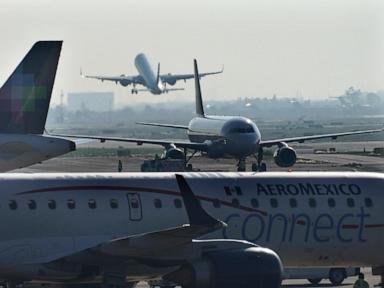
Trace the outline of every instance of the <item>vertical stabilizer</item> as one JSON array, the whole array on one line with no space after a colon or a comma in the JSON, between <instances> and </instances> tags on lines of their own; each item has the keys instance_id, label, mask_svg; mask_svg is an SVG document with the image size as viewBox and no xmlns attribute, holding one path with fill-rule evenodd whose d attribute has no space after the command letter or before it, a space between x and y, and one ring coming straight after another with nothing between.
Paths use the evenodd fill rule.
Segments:
<instances>
[{"instance_id":1,"label":"vertical stabilizer","mask_svg":"<svg viewBox=\"0 0 384 288\"><path fill-rule=\"evenodd\" d=\"M14 71L5 83L0 90L0 133L35 134L43 134L55 78L57 67L62 45L62 41L40 41L35 43L28 53Z\"/></svg>"},{"instance_id":2,"label":"vertical stabilizer","mask_svg":"<svg viewBox=\"0 0 384 288\"><path fill-rule=\"evenodd\" d=\"M199 116L204 117L204 111L202 97L201 92L200 81L199 76L197 62L195 58L194 61L194 72L195 88L195 92L196 110L196 114Z\"/></svg>"}]
</instances>

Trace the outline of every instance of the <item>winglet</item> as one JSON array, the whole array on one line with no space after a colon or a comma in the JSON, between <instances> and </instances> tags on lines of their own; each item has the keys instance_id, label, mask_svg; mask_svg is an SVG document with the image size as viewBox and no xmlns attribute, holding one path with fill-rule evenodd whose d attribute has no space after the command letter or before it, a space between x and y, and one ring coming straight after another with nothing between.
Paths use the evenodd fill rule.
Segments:
<instances>
[{"instance_id":1,"label":"winglet","mask_svg":"<svg viewBox=\"0 0 384 288\"><path fill-rule=\"evenodd\" d=\"M195 92L196 110L196 114L199 116L203 117L205 116L204 111L202 97L200 83L198 68L197 61L198 60L194 59L194 72L195 88Z\"/></svg>"},{"instance_id":2,"label":"winglet","mask_svg":"<svg viewBox=\"0 0 384 288\"><path fill-rule=\"evenodd\" d=\"M198 200L192 191L185 179L182 175L176 174L176 178L183 200L189 219L191 225L196 225L206 227L218 228L219 227L225 227L228 225L216 219L209 215L201 206Z\"/></svg>"},{"instance_id":3,"label":"winglet","mask_svg":"<svg viewBox=\"0 0 384 288\"><path fill-rule=\"evenodd\" d=\"M156 83L159 84L160 78L160 62L158 63L157 76Z\"/></svg>"}]
</instances>

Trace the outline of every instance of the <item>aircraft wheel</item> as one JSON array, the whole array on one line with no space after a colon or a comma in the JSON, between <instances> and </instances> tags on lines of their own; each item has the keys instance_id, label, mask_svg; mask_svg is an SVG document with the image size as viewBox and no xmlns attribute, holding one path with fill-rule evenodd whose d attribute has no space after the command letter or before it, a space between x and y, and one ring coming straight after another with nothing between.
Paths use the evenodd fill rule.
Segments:
<instances>
[{"instance_id":1,"label":"aircraft wheel","mask_svg":"<svg viewBox=\"0 0 384 288\"><path fill-rule=\"evenodd\" d=\"M308 280L312 285L316 285L320 283L322 279L320 278L309 278Z\"/></svg>"},{"instance_id":2,"label":"aircraft wheel","mask_svg":"<svg viewBox=\"0 0 384 288\"><path fill-rule=\"evenodd\" d=\"M346 274L344 269L342 268L332 268L329 273L329 279L332 284L336 286L341 285L345 278L346 278Z\"/></svg>"},{"instance_id":3,"label":"aircraft wheel","mask_svg":"<svg viewBox=\"0 0 384 288\"><path fill-rule=\"evenodd\" d=\"M257 163L252 163L252 168L251 166L252 171L257 172L258 171L258 167Z\"/></svg>"},{"instance_id":4,"label":"aircraft wheel","mask_svg":"<svg viewBox=\"0 0 384 288\"><path fill-rule=\"evenodd\" d=\"M262 172L263 172L267 171L267 167L265 162L261 163L259 171Z\"/></svg>"}]
</instances>

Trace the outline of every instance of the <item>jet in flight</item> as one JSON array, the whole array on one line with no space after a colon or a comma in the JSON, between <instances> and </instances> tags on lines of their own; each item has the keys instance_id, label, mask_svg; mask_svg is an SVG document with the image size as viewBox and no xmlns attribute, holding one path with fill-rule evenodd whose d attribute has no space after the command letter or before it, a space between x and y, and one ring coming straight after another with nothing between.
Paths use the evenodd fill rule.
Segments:
<instances>
[{"instance_id":1,"label":"jet in flight","mask_svg":"<svg viewBox=\"0 0 384 288\"><path fill-rule=\"evenodd\" d=\"M194 74L160 74L160 62L157 68L157 72L156 74L144 53L139 53L135 58L135 66L140 75L132 76L123 75L117 76L84 75L81 71L82 77L89 78L97 79L103 81L112 81L125 87L129 85L133 86L131 93L136 94L140 91L148 91L153 94L157 95L170 92L168 91L184 90L184 88L167 88L166 85L175 85L177 81L182 80L186 81L186 80L194 78ZM219 74L223 72L223 68L222 70L214 72L203 73L199 74L199 78L209 75ZM144 89L137 89L135 85L141 85L147 87Z\"/></svg>"},{"instance_id":2,"label":"jet in flight","mask_svg":"<svg viewBox=\"0 0 384 288\"><path fill-rule=\"evenodd\" d=\"M62 41L40 41L35 43L28 53L14 71L5 83L0 89L0 172L4 172L38 163L45 160L65 154L71 151L75 150L75 143L69 140L43 135L58 63L62 45Z\"/></svg>"},{"instance_id":3,"label":"jet in flight","mask_svg":"<svg viewBox=\"0 0 384 288\"><path fill-rule=\"evenodd\" d=\"M0 222L0 279L14 284L30 280L43 283L67 284L74 288L109 287L121 288L134 286L135 281L161 279L186 287L197 288L276 288L280 287L282 267L351 266L384 267L384 253L379 253L383 243L384 216L383 173L336 172L222 173L134 173L4 174L0 179L0 217L5 220Z\"/></svg>"},{"instance_id":4,"label":"jet in flight","mask_svg":"<svg viewBox=\"0 0 384 288\"><path fill-rule=\"evenodd\" d=\"M379 129L345 132L307 136L302 136L269 140L262 140L260 131L255 123L248 118L235 116L214 116L205 114L202 99L197 63L195 59L194 61L196 116L190 121L188 126L171 124L138 122L138 124L160 127L165 127L185 130L190 141L159 140L161 139L145 139L118 137L78 135L55 135L57 136L77 138L96 139L103 142L107 140L112 141L129 142L133 142L139 145L146 144L162 145L165 149L165 157L175 159L184 159L186 164L193 156L197 152L202 152L211 158L218 158L228 155L238 159L238 171L245 171L245 158L254 155L257 159L257 166L255 162L252 166L252 171L266 171L266 163L262 163L263 157L263 147L277 146L273 157L277 165L281 167L290 167L295 164L297 157L295 150L287 144L289 143L328 138L334 139L343 136L382 132L384 129ZM187 154L187 149L194 152L188 159Z\"/></svg>"}]
</instances>

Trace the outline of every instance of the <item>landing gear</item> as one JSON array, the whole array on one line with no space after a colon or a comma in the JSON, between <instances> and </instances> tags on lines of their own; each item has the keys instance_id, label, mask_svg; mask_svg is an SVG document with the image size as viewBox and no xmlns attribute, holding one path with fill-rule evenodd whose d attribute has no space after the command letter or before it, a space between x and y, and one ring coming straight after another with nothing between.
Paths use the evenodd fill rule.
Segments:
<instances>
[{"instance_id":1,"label":"landing gear","mask_svg":"<svg viewBox=\"0 0 384 288\"><path fill-rule=\"evenodd\" d=\"M319 278L309 278L308 281L313 285L318 285L321 281L323 279Z\"/></svg>"},{"instance_id":2,"label":"landing gear","mask_svg":"<svg viewBox=\"0 0 384 288\"><path fill-rule=\"evenodd\" d=\"M242 172L246 171L246 167L245 158L240 158L242 159L239 159L237 166L237 170L238 172Z\"/></svg>"},{"instance_id":3,"label":"landing gear","mask_svg":"<svg viewBox=\"0 0 384 288\"><path fill-rule=\"evenodd\" d=\"M336 286L338 286L342 284L342 283L346 277L346 273L345 269L341 268L332 268L329 273L329 279L332 284Z\"/></svg>"},{"instance_id":4,"label":"landing gear","mask_svg":"<svg viewBox=\"0 0 384 288\"><path fill-rule=\"evenodd\" d=\"M258 153L255 156L257 160L257 163L253 163L252 166L252 171L257 172L265 172L267 170L266 163L261 161L263 160L263 150L260 146Z\"/></svg>"},{"instance_id":5,"label":"landing gear","mask_svg":"<svg viewBox=\"0 0 384 288\"><path fill-rule=\"evenodd\" d=\"M138 94L138 90L136 88L135 84L133 84L133 89L131 91L132 94Z\"/></svg>"},{"instance_id":6,"label":"landing gear","mask_svg":"<svg viewBox=\"0 0 384 288\"><path fill-rule=\"evenodd\" d=\"M184 148L184 164L186 171L192 171L193 169L193 167L191 163L189 163L189 162L198 151L195 150L190 156L187 156L188 150L187 148Z\"/></svg>"}]
</instances>

